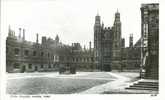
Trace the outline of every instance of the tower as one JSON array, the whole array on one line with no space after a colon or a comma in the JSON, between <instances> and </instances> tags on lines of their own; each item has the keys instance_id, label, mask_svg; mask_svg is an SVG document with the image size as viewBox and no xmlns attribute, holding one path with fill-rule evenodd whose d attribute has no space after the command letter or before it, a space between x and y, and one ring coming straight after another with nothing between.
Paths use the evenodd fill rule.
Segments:
<instances>
[{"instance_id":1,"label":"tower","mask_svg":"<svg viewBox=\"0 0 165 100\"><path fill-rule=\"evenodd\" d=\"M112 64L111 62L112 66L111 64L112 69L116 69L120 70L121 68L121 39L122 41L121 36L121 27L120 14L117 9L117 12L115 14L115 18L113 28L113 39L112 54Z\"/></svg>"},{"instance_id":2,"label":"tower","mask_svg":"<svg viewBox=\"0 0 165 100\"><path fill-rule=\"evenodd\" d=\"M101 36L102 38L101 33L101 22L100 24L101 19L98 13L95 17L94 32L94 56L96 60L95 59L96 63L95 61L96 64L96 68L101 69L100 67L102 66L102 57L101 53L102 49L101 44L102 41Z\"/></svg>"}]
</instances>

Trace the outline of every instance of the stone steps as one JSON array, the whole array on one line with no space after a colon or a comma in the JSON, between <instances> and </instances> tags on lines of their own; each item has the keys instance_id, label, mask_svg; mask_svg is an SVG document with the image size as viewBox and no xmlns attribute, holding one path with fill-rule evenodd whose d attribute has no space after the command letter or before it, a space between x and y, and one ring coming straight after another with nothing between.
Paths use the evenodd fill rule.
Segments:
<instances>
[{"instance_id":1,"label":"stone steps","mask_svg":"<svg viewBox=\"0 0 165 100\"><path fill-rule=\"evenodd\" d=\"M128 87L124 89L137 90L147 90L158 91L159 87L159 83L157 82L150 82L144 81L140 81L137 83L133 83L135 84L128 86L130 87Z\"/></svg>"}]
</instances>

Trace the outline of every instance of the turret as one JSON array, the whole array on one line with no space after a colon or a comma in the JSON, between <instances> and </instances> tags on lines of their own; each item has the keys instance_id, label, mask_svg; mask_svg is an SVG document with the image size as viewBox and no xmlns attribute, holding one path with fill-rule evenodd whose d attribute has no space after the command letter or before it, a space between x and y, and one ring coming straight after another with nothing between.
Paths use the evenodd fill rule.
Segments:
<instances>
[{"instance_id":1,"label":"turret","mask_svg":"<svg viewBox=\"0 0 165 100\"><path fill-rule=\"evenodd\" d=\"M55 38L56 43L59 43L59 36L57 34Z\"/></svg>"}]
</instances>

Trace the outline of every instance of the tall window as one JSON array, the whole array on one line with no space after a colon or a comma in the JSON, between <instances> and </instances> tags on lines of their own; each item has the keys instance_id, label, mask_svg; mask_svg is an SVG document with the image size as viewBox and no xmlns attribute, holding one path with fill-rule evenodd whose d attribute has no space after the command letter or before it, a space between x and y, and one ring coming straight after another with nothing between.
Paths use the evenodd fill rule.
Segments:
<instances>
[{"instance_id":1,"label":"tall window","mask_svg":"<svg viewBox=\"0 0 165 100\"><path fill-rule=\"evenodd\" d=\"M6 53L8 53L9 49L8 51L8 47L6 47Z\"/></svg>"}]
</instances>

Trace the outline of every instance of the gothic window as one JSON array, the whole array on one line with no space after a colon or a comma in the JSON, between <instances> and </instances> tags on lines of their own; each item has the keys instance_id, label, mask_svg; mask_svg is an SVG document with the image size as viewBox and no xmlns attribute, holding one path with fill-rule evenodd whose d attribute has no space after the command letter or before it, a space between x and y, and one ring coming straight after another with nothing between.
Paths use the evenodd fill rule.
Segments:
<instances>
[{"instance_id":1,"label":"gothic window","mask_svg":"<svg viewBox=\"0 0 165 100\"><path fill-rule=\"evenodd\" d=\"M19 55L20 50L17 48L15 48L14 53L15 51L15 55Z\"/></svg>"}]
</instances>

